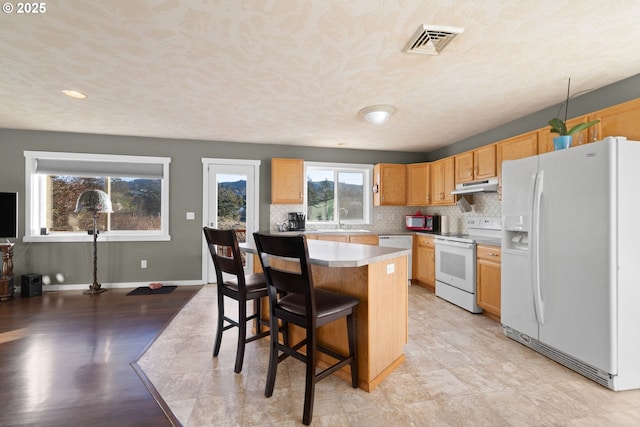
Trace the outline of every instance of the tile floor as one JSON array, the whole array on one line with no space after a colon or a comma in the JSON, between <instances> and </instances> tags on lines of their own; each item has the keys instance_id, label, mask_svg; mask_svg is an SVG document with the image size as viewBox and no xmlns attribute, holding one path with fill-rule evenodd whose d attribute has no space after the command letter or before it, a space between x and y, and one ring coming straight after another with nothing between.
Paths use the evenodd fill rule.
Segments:
<instances>
[{"instance_id":1,"label":"tile floor","mask_svg":"<svg viewBox=\"0 0 640 427\"><path fill-rule=\"evenodd\" d=\"M313 421L315 426L640 426L640 390L613 392L505 337L499 324L481 315L474 315L436 297L433 293L418 286L410 286L409 291L409 342L405 347L406 361L371 393L351 388L348 383L331 376L317 384ZM236 336L232 331L225 332L220 357L212 358L216 313L215 285L206 285L179 313L138 362L179 420L187 427L216 426L301 426L304 383L303 363L289 359L280 365L273 398L264 398L264 392L268 355L266 341L260 340L247 345L243 370L239 375L233 372Z\"/></svg>"}]
</instances>

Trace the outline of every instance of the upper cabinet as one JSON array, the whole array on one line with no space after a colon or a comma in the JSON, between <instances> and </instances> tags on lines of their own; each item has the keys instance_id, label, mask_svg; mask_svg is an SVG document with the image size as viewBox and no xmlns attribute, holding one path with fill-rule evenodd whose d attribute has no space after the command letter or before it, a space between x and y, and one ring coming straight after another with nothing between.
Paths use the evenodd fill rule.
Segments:
<instances>
[{"instance_id":1,"label":"upper cabinet","mask_svg":"<svg viewBox=\"0 0 640 427\"><path fill-rule=\"evenodd\" d=\"M304 163L303 159L272 158L271 163L271 204L303 204L304 174Z\"/></svg>"},{"instance_id":2,"label":"upper cabinet","mask_svg":"<svg viewBox=\"0 0 640 427\"><path fill-rule=\"evenodd\" d=\"M431 163L431 185L432 205L454 205L456 202L456 197L450 193L455 189L455 162L454 157L448 157Z\"/></svg>"},{"instance_id":3,"label":"upper cabinet","mask_svg":"<svg viewBox=\"0 0 640 427\"><path fill-rule=\"evenodd\" d=\"M533 131L500 141L496 145L496 155L498 171L499 187L498 193L501 194L501 188L502 162L508 160L514 160L536 155L538 154L538 131Z\"/></svg>"},{"instance_id":4,"label":"upper cabinet","mask_svg":"<svg viewBox=\"0 0 640 427\"><path fill-rule=\"evenodd\" d=\"M491 178L496 176L496 144L490 144L471 151L455 155L455 184Z\"/></svg>"},{"instance_id":5,"label":"upper cabinet","mask_svg":"<svg viewBox=\"0 0 640 427\"><path fill-rule=\"evenodd\" d=\"M373 187L374 199L374 206L403 206L407 204L407 165L403 164L395 164L382 163L374 165L374 183Z\"/></svg>"},{"instance_id":6,"label":"upper cabinet","mask_svg":"<svg viewBox=\"0 0 640 427\"><path fill-rule=\"evenodd\" d=\"M431 170L430 163L418 163L407 165L407 206L428 206L431 202L431 187L430 180Z\"/></svg>"},{"instance_id":7,"label":"upper cabinet","mask_svg":"<svg viewBox=\"0 0 640 427\"><path fill-rule=\"evenodd\" d=\"M640 141L640 98L635 100L627 102L608 108L599 111L589 115L589 120L600 120L600 123L588 129L590 141L597 141L610 136L623 136L630 140Z\"/></svg>"}]
</instances>

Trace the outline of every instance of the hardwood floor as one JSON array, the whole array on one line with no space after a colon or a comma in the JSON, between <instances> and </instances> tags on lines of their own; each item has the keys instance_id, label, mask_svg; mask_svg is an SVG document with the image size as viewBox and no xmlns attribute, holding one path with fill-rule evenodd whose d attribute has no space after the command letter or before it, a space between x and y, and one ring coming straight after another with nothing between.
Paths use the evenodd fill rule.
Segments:
<instances>
[{"instance_id":1,"label":"hardwood floor","mask_svg":"<svg viewBox=\"0 0 640 427\"><path fill-rule=\"evenodd\" d=\"M125 296L132 289L111 289L99 295L82 295L82 291L46 292L41 296L24 298L17 295L11 300L0 303L0 426L169 426L173 424L130 364L135 361L172 318L198 290L201 286L183 286L166 295Z\"/></svg>"}]
</instances>

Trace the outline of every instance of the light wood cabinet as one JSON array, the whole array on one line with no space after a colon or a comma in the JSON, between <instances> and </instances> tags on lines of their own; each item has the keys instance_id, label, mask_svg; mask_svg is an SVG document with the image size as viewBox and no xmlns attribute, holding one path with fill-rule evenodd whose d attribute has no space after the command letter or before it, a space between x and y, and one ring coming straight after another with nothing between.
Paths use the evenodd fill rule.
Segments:
<instances>
[{"instance_id":1,"label":"light wood cabinet","mask_svg":"<svg viewBox=\"0 0 640 427\"><path fill-rule=\"evenodd\" d=\"M623 136L630 140L640 141L640 98L601 110L589 115L589 120L600 120L600 123L588 129L590 141L597 141L609 136Z\"/></svg>"},{"instance_id":2,"label":"light wood cabinet","mask_svg":"<svg viewBox=\"0 0 640 427\"><path fill-rule=\"evenodd\" d=\"M496 176L496 148L495 144L490 144L474 150L459 154L455 156L455 184L474 181L491 178Z\"/></svg>"},{"instance_id":3,"label":"light wood cabinet","mask_svg":"<svg viewBox=\"0 0 640 427\"><path fill-rule=\"evenodd\" d=\"M431 182L430 184L431 167L430 163L418 163L407 165L407 206L428 206L431 202Z\"/></svg>"},{"instance_id":4,"label":"light wood cabinet","mask_svg":"<svg viewBox=\"0 0 640 427\"><path fill-rule=\"evenodd\" d=\"M469 182L474 180L473 168L474 168L474 151L469 151L456 155L455 156L455 178L456 184L458 183Z\"/></svg>"},{"instance_id":5,"label":"light wood cabinet","mask_svg":"<svg viewBox=\"0 0 640 427\"><path fill-rule=\"evenodd\" d=\"M407 168L405 164L395 164L382 163L374 165L374 206L402 206L406 205L407 199Z\"/></svg>"},{"instance_id":6,"label":"light wood cabinet","mask_svg":"<svg viewBox=\"0 0 640 427\"><path fill-rule=\"evenodd\" d=\"M349 236L345 234L317 234L313 237L317 240L329 241L347 243L349 242Z\"/></svg>"},{"instance_id":7,"label":"light wood cabinet","mask_svg":"<svg viewBox=\"0 0 640 427\"><path fill-rule=\"evenodd\" d=\"M500 322L501 304L501 250L499 247L479 244L477 247L477 287L476 291L477 303L489 317L493 318Z\"/></svg>"},{"instance_id":8,"label":"light wood cabinet","mask_svg":"<svg viewBox=\"0 0 640 427\"><path fill-rule=\"evenodd\" d=\"M452 156L431 163L431 185L432 205L454 205L456 201L455 196L450 193L455 189L455 161L453 156Z\"/></svg>"},{"instance_id":9,"label":"light wood cabinet","mask_svg":"<svg viewBox=\"0 0 640 427\"><path fill-rule=\"evenodd\" d=\"M538 154L538 131L533 131L527 133L503 140L496 144L496 157L498 169L498 174L499 186L498 193L501 194L501 190L502 162L508 160L515 160L526 157L533 156Z\"/></svg>"},{"instance_id":10,"label":"light wood cabinet","mask_svg":"<svg viewBox=\"0 0 640 427\"><path fill-rule=\"evenodd\" d=\"M413 269L412 273L417 284L435 291L435 248L434 237L422 234L414 234L413 251Z\"/></svg>"},{"instance_id":11,"label":"light wood cabinet","mask_svg":"<svg viewBox=\"0 0 640 427\"><path fill-rule=\"evenodd\" d=\"M379 243L378 234L353 234L349 236L349 243L356 243L361 244L372 245L377 246Z\"/></svg>"},{"instance_id":12,"label":"light wood cabinet","mask_svg":"<svg viewBox=\"0 0 640 427\"><path fill-rule=\"evenodd\" d=\"M340 233L333 234L329 233L307 233L306 235L307 239L330 241L346 243L354 243L372 245L377 246L379 243L378 234L360 233L356 234Z\"/></svg>"},{"instance_id":13,"label":"light wood cabinet","mask_svg":"<svg viewBox=\"0 0 640 427\"><path fill-rule=\"evenodd\" d=\"M271 163L271 204L303 204L304 174L304 163L303 159L272 158Z\"/></svg>"}]
</instances>

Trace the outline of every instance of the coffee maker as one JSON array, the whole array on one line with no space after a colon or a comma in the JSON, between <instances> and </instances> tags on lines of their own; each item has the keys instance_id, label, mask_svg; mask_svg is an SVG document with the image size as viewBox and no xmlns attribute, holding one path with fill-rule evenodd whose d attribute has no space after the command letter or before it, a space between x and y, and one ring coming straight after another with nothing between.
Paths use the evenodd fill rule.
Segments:
<instances>
[{"instance_id":1,"label":"coffee maker","mask_svg":"<svg viewBox=\"0 0 640 427\"><path fill-rule=\"evenodd\" d=\"M301 212L289 212L288 216L289 230L292 231L305 231L305 214Z\"/></svg>"}]
</instances>

